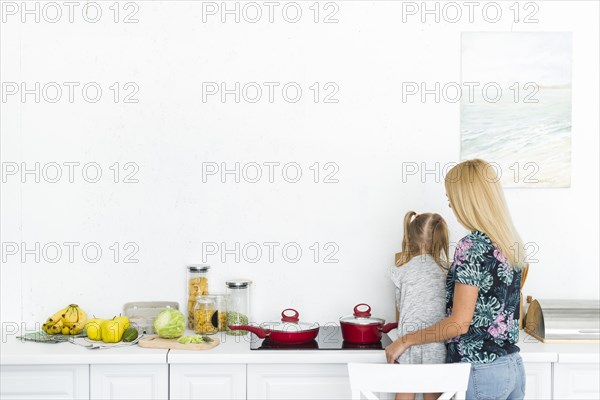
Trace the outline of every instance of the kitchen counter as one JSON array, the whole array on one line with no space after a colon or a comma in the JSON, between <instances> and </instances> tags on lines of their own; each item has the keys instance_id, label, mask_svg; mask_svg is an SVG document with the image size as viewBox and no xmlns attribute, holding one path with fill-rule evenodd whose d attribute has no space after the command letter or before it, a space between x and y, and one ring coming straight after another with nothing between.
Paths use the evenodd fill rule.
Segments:
<instances>
[{"instance_id":1,"label":"kitchen counter","mask_svg":"<svg viewBox=\"0 0 600 400\"><path fill-rule=\"evenodd\" d=\"M549 344L543 343L525 333L521 332L518 346L520 347L522 357L525 362L543 362L572 363L600 363L600 344L580 343Z\"/></svg>"},{"instance_id":2,"label":"kitchen counter","mask_svg":"<svg viewBox=\"0 0 600 400\"><path fill-rule=\"evenodd\" d=\"M137 346L129 346L112 349L92 350L68 343L50 344L26 342L10 337L0 345L0 365L96 364L212 364L265 364L270 363L293 364L319 363L326 364L341 364L349 362L385 362L384 351L378 350L250 350L250 336L230 336L218 334L221 344L213 349L205 351L167 350L141 348ZM600 363L600 346L596 344L543 344L522 332L519 344L524 361L530 363L543 362L566 363ZM389 336L395 340L395 331L391 331Z\"/></svg>"},{"instance_id":3,"label":"kitchen counter","mask_svg":"<svg viewBox=\"0 0 600 400\"><path fill-rule=\"evenodd\" d=\"M8 337L0 346L0 365L42 365L107 364L166 364L168 350L142 348L136 345L120 347L111 349L92 350L70 343L39 343L22 341L13 337Z\"/></svg>"}]
</instances>

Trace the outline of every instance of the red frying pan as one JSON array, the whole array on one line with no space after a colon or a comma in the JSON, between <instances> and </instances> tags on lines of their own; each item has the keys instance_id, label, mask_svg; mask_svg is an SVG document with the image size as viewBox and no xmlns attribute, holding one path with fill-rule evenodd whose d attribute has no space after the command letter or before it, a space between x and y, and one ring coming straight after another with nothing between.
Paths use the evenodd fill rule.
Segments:
<instances>
[{"instance_id":1,"label":"red frying pan","mask_svg":"<svg viewBox=\"0 0 600 400\"><path fill-rule=\"evenodd\" d=\"M312 324L299 322L299 313L294 309L289 308L282 311L281 316L281 322L269 322L260 324L260 327L245 325L229 325L230 330L244 330L252 332L261 339L266 339L274 343L296 344L309 342L315 339L319 331L319 325L316 323Z\"/></svg>"}]
</instances>

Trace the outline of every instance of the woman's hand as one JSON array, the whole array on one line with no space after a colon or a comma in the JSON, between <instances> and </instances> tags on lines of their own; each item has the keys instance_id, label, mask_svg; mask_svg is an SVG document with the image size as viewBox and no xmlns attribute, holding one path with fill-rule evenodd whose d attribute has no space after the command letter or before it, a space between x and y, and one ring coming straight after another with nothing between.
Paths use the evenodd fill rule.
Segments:
<instances>
[{"instance_id":1,"label":"woman's hand","mask_svg":"<svg viewBox=\"0 0 600 400\"><path fill-rule=\"evenodd\" d=\"M455 283L454 302L454 307L451 316L447 317L441 321L431 326L418 331L412 332L397 339L385 349L387 362L393 364L397 358L405 352L410 346L438 342L443 342L466 333L468 330L472 320L478 295L479 287L463 284L459 282Z\"/></svg>"},{"instance_id":2,"label":"woman's hand","mask_svg":"<svg viewBox=\"0 0 600 400\"><path fill-rule=\"evenodd\" d=\"M387 362L391 364L395 363L396 359L407 350L411 346L408 344L407 337L403 336L394 341L394 342L385 348L386 358L387 358Z\"/></svg>"}]
</instances>

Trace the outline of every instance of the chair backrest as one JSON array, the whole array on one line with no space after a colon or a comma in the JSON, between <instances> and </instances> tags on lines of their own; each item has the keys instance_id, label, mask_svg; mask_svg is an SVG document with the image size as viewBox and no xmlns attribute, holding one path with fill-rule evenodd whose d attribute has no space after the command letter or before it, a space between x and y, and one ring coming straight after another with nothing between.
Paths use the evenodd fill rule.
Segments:
<instances>
[{"instance_id":1,"label":"chair backrest","mask_svg":"<svg viewBox=\"0 0 600 400\"><path fill-rule=\"evenodd\" d=\"M392 393L443 393L438 399L449 399L456 393L458 399L464 399L468 385L471 363L427 364L410 365L400 364L348 363L348 369L353 399L361 399L361 393L369 400L379 400L373 392Z\"/></svg>"}]
</instances>

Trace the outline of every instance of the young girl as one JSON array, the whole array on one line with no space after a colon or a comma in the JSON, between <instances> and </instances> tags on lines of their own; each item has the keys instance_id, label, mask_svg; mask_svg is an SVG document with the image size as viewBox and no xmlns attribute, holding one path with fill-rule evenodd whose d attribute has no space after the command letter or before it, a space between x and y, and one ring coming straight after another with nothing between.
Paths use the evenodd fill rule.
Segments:
<instances>
[{"instance_id":1,"label":"young girl","mask_svg":"<svg viewBox=\"0 0 600 400\"><path fill-rule=\"evenodd\" d=\"M413 211L409 211L404 217L404 237L402 243L402 252L397 256L396 267L392 267L391 278L396 287L396 301L399 314L398 323L398 335L402 336L408 333L420 330L436 323L445 317L445 281L447 273L449 247L447 226L440 215L433 213L417 214ZM433 343L420 346L413 346L395 360L401 364L440 364L445 362L446 356L446 348L444 343ZM405 393L397 393L396 400L414 399L415 394ZM424 399L437 399L440 394L431 394L424 394Z\"/></svg>"}]
</instances>

